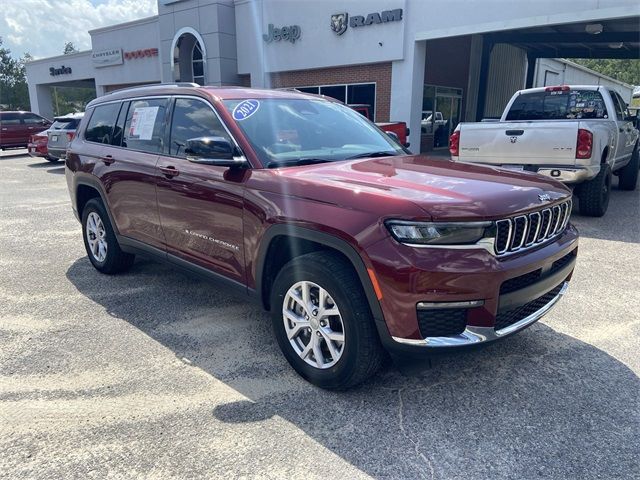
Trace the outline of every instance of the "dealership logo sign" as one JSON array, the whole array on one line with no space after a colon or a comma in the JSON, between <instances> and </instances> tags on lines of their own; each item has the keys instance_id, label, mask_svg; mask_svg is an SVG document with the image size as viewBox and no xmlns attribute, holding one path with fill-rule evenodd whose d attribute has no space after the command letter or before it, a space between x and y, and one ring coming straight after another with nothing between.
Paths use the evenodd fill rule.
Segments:
<instances>
[{"instance_id":1,"label":"dealership logo sign","mask_svg":"<svg viewBox=\"0 0 640 480\"><path fill-rule=\"evenodd\" d=\"M331 21L330 28L338 35L342 35L347 29L349 27L355 28L377 24L402 21L403 17L403 9L396 9L379 12L375 12L371 13L366 16L359 15L351 16L346 12L335 14L331 16Z\"/></svg>"},{"instance_id":2,"label":"dealership logo sign","mask_svg":"<svg viewBox=\"0 0 640 480\"><path fill-rule=\"evenodd\" d=\"M65 67L63 64L60 68L50 67L49 70L51 76L56 76L68 74L72 74L72 70L71 67Z\"/></svg>"},{"instance_id":3,"label":"dealership logo sign","mask_svg":"<svg viewBox=\"0 0 640 480\"><path fill-rule=\"evenodd\" d=\"M113 48L115 49L110 49L95 51L92 52L92 62L95 67L98 68L116 65L119 65L123 63L123 56L121 48Z\"/></svg>"},{"instance_id":4,"label":"dealership logo sign","mask_svg":"<svg viewBox=\"0 0 640 480\"><path fill-rule=\"evenodd\" d=\"M280 28L274 27L274 24L268 24L268 33L263 35L263 39L266 43L270 43L274 41L288 41L294 43L300 38L301 34L301 27L298 25L284 26Z\"/></svg>"},{"instance_id":5,"label":"dealership logo sign","mask_svg":"<svg viewBox=\"0 0 640 480\"><path fill-rule=\"evenodd\" d=\"M149 48L147 49L142 49L134 51L124 52L124 58L128 60L149 57L158 57L158 48Z\"/></svg>"}]
</instances>

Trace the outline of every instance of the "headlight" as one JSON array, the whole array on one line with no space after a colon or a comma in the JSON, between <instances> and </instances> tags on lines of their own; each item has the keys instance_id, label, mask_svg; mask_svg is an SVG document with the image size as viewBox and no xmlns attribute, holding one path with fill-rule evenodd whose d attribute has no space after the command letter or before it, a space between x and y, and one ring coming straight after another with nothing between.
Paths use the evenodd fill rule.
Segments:
<instances>
[{"instance_id":1,"label":"headlight","mask_svg":"<svg viewBox=\"0 0 640 480\"><path fill-rule=\"evenodd\" d=\"M456 223L434 222L413 222L392 220L386 222L386 225L395 239L401 243L410 244L463 245L473 244L489 235L487 228L491 226L492 222L460 222Z\"/></svg>"}]
</instances>

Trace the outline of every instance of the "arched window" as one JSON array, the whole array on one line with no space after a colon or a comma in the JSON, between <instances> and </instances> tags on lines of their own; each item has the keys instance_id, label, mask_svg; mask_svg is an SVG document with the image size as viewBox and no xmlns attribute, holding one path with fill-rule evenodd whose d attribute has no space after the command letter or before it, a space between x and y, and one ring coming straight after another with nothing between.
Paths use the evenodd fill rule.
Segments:
<instances>
[{"instance_id":1,"label":"arched window","mask_svg":"<svg viewBox=\"0 0 640 480\"><path fill-rule=\"evenodd\" d=\"M193 82L194 82L200 85L204 85L204 63L202 50L199 43L196 41L193 48L192 59L192 72Z\"/></svg>"},{"instance_id":2,"label":"arched window","mask_svg":"<svg viewBox=\"0 0 640 480\"><path fill-rule=\"evenodd\" d=\"M185 27L176 33L173 43L173 57L172 62L173 80L179 82L193 82L202 85L206 85L206 56L205 47L201 37L196 31L189 27Z\"/></svg>"}]
</instances>

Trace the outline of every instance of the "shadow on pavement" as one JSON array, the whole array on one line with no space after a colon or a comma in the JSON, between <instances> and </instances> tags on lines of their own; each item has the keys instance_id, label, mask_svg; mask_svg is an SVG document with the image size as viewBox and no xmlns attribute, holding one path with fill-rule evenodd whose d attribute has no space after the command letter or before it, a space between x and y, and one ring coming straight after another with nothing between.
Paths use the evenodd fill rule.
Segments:
<instances>
[{"instance_id":1,"label":"shadow on pavement","mask_svg":"<svg viewBox=\"0 0 640 480\"><path fill-rule=\"evenodd\" d=\"M581 216L577 206L578 202L574 200L574 206L571 221L578 229L581 236L585 237L632 243L640 243L640 187L633 191L623 191L614 186L611 192L611 197L607 213L602 217L598 218ZM621 223L620 219L628 220Z\"/></svg>"},{"instance_id":2,"label":"shadow on pavement","mask_svg":"<svg viewBox=\"0 0 640 480\"><path fill-rule=\"evenodd\" d=\"M366 384L342 394L319 390L298 377L285 361L272 334L269 317L258 306L222 293L217 285L194 279L163 265L139 259L129 273L112 277L98 274L85 257L70 265L66 276L82 294L104 307L112 316L128 322L197 367L243 394L247 400L212 406L211 415L225 423L257 423L278 415L359 469L373 477L416 478L541 478L624 478L636 471L639 442L639 379L629 368L603 351L539 323L524 332L483 350L439 358L433 367L413 376L403 376L394 366L388 366ZM138 293L123 298L122 292L138 288Z\"/></svg>"},{"instance_id":3,"label":"shadow on pavement","mask_svg":"<svg viewBox=\"0 0 640 480\"><path fill-rule=\"evenodd\" d=\"M42 168L56 167L60 167L64 168L64 162L52 162L43 159L41 162L28 164L27 166L31 168L41 169Z\"/></svg>"}]
</instances>

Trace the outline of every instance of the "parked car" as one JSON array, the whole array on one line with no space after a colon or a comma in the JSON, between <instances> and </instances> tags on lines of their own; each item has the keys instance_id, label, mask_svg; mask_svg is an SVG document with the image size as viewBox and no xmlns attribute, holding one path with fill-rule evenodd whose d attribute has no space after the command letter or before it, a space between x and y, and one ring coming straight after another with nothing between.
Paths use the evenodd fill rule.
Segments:
<instances>
[{"instance_id":1,"label":"parked car","mask_svg":"<svg viewBox=\"0 0 640 480\"><path fill-rule=\"evenodd\" d=\"M436 112L435 119L433 116L433 112L429 110L425 111L422 111L421 122L421 130L423 134L433 134L433 133L446 125L447 121L443 116L442 112Z\"/></svg>"},{"instance_id":2,"label":"parked car","mask_svg":"<svg viewBox=\"0 0 640 480\"><path fill-rule=\"evenodd\" d=\"M385 349L396 355L427 355L491 343L526 328L546 314L565 293L576 262L578 233L570 223L571 191L559 182L536 175L452 163L411 155L362 116L338 101L291 92L178 84L141 87L114 92L92 101L68 150L65 169L72 207L81 224L88 258L98 271L109 275L128 269L140 252L210 278L232 291L255 300L270 312L275 335L285 357L300 375L322 388L344 389L361 382L378 370Z\"/></svg>"},{"instance_id":3,"label":"parked car","mask_svg":"<svg viewBox=\"0 0 640 480\"><path fill-rule=\"evenodd\" d=\"M50 161L56 161L50 157L49 158L47 145L48 141L48 130L31 135L29 142L27 146L28 154L33 157L41 157L46 159Z\"/></svg>"},{"instance_id":4,"label":"parked car","mask_svg":"<svg viewBox=\"0 0 640 480\"><path fill-rule=\"evenodd\" d=\"M451 136L450 151L454 161L496 165L512 169L533 171L575 186L581 214L591 216L605 215L609 201L612 177L617 174L621 190L635 190L640 166L638 146L638 131L624 101L617 92L601 86L571 86L563 85L522 90L515 93L498 122L460 123Z\"/></svg>"},{"instance_id":5,"label":"parked car","mask_svg":"<svg viewBox=\"0 0 640 480\"><path fill-rule=\"evenodd\" d=\"M393 121L391 122L376 122L375 124L382 130L391 136L403 146L408 148L410 144L408 141L408 137L410 133L410 129L406 127L406 122L398 121ZM348 106L373 122L374 120L373 116L371 113L371 107L367 104L348 104Z\"/></svg>"},{"instance_id":6,"label":"parked car","mask_svg":"<svg viewBox=\"0 0 640 480\"><path fill-rule=\"evenodd\" d=\"M51 121L34 113L21 111L2 111L0 114L0 147L3 151L6 148L27 147L31 135L46 129L51 125Z\"/></svg>"},{"instance_id":7,"label":"parked car","mask_svg":"<svg viewBox=\"0 0 640 480\"><path fill-rule=\"evenodd\" d=\"M53 161L57 161L66 158L66 152L68 144L72 140L76 133L77 128L85 113L74 113L63 116L54 118L54 122L48 131L48 142L49 158Z\"/></svg>"}]
</instances>

